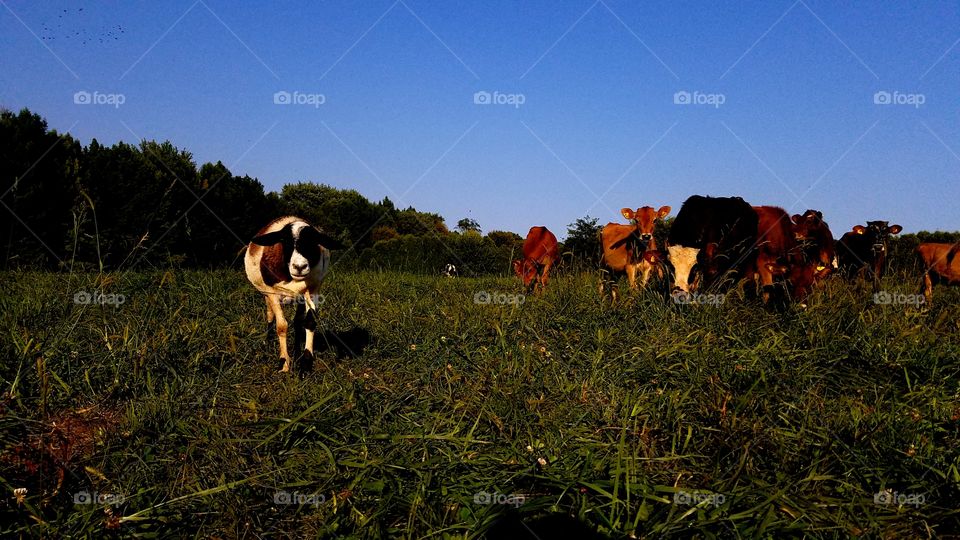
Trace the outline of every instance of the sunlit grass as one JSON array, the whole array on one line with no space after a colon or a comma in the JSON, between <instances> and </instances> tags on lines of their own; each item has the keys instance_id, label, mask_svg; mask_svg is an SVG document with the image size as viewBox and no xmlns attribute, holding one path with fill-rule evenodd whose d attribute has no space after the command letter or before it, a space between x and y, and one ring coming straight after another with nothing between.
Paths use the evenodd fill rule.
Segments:
<instances>
[{"instance_id":1,"label":"sunlit grass","mask_svg":"<svg viewBox=\"0 0 960 540\"><path fill-rule=\"evenodd\" d=\"M541 297L478 305L479 291L503 300L521 292L518 281L509 278L451 279L384 273L334 273L325 285L321 316L332 347L319 355L315 371L303 377L280 374L275 341L267 341L261 300L238 271L114 274L107 276L7 272L1 285L3 414L0 423L3 535L100 536L112 530L133 535L239 535L391 537L474 537L524 523L542 533L553 515L568 516L605 536L935 536L960 531L960 309L960 290L938 289L934 306L873 305L870 292L832 281L801 310L769 311L733 292L722 305L679 306L651 291L627 295L613 308L598 297L593 275L559 275ZM81 292L124 295L120 305L76 304L74 295ZM120 505L73 504L76 492L122 496ZM875 504L875 494L923 495L923 505ZM916 293L916 281L893 275L884 284L891 292ZM484 504L482 492L515 504ZM16 488L28 488L21 503L13 495Z\"/></svg>"}]
</instances>

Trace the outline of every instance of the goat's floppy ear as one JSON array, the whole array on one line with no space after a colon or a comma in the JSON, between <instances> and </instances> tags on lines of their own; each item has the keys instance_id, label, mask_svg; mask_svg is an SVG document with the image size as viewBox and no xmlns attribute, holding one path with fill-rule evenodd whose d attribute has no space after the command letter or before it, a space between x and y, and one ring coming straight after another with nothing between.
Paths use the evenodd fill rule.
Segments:
<instances>
[{"instance_id":1,"label":"goat's floppy ear","mask_svg":"<svg viewBox=\"0 0 960 540\"><path fill-rule=\"evenodd\" d=\"M346 246L334 237L318 229L314 228L316 235L317 243L329 250L339 250L346 249Z\"/></svg>"},{"instance_id":2,"label":"goat's floppy ear","mask_svg":"<svg viewBox=\"0 0 960 540\"><path fill-rule=\"evenodd\" d=\"M271 246L281 242L287 233L288 232L282 229L281 230L268 233L254 237L251 241L251 243L261 246Z\"/></svg>"}]
</instances>

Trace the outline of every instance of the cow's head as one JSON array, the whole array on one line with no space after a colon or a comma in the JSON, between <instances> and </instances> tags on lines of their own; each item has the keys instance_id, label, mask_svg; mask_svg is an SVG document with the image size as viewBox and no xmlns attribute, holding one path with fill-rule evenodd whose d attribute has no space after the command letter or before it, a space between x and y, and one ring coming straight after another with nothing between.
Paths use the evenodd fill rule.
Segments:
<instances>
[{"instance_id":1,"label":"cow's head","mask_svg":"<svg viewBox=\"0 0 960 540\"><path fill-rule=\"evenodd\" d=\"M637 234L640 240L645 244L649 243L653 239L653 235L655 230L656 221L665 217L670 214L671 206L663 206L657 211L653 207L647 206L633 210L629 208L624 208L620 211L625 218L634 222L637 228Z\"/></svg>"},{"instance_id":2,"label":"cow's head","mask_svg":"<svg viewBox=\"0 0 960 540\"><path fill-rule=\"evenodd\" d=\"M697 288L691 281L692 271L697 262L700 249L676 245L667 247L667 258L670 264L673 268L674 281L673 290L675 292L687 293Z\"/></svg>"},{"instance_id":3,"label":"cow's head","mask_svg":"<svg viewBox=\"0 0 960 540\"><path fill-rule=\"evenodd\" d=\"M334 238L303 221L294 221L286 225L281 229L258 236L250 240L253 244L266 247L280 245L282 249L282 262L286 267L291 278L295 281L301 281L307 278L322 262L324 249L343 249L343 245Z\"/></svg>"},{"instance_id":4,"label":"cow's head","mask_svg":"<svg viewBox=\"0 0 960 540\"><path fill-rule=\"evenodd\" d=\"M868 221L866 226L857 225L853 228L853 232L860 235L864 235L869 242L874 255L886 254L886 242L890 235L894 235L899 234L903 228L899 225L888 226L888 221Z\"/></svg>"},{"instance_id":5,"label":"cow's head","mask_svg":"<svg viewBox=\"0 0 960 540\"><path fill-rule=\"evenodd\" d=\"M821 211L808 210L802 215L796 214L791 217L792 223L792 227L796 240L802 244L808 243L816 240L826 226Z\"/></svg>"},{"instance_id":6,"label":"cow's head","mask_svg":"<svg viewBox=\"0 0 960 540\"><path fill-rule=\"evenodd\" d=\"M834 267L833 261L835 254L833 246L834 242L832 234L820 211L808 210L802 215L796 214L791 217L794 235L801 250L806 258L805 262L810 263L814 270L814 278L818 280L825 278L833 271Z\"/></svg>"},{"instance_id":7,"label":"cow's head","mask_svg":"<svg viewBox=\"0 0 960 540\"><path fill-rule=\"evenodd\" d=\"M516 275L520 277L525 287L529 288L533 286L538 275L538 267L534 260L528 259L522 260L513 260L513 268Z\"/></svg>"},{"instance_id":8,"label":"cow's head","mask_svg":"<svg viewBox=\"0 0 960 540\"><path fill-rule=\"evenodd\" d=\"M774 263L770 263L766 266L776 277L780 277L786 280L791 299L798 301L803 301L812 291L813 285L818 274L818 265L814 262L809 262L801 257L793 259L787 263L780 262Z\"/></svg>"}]
</instances>

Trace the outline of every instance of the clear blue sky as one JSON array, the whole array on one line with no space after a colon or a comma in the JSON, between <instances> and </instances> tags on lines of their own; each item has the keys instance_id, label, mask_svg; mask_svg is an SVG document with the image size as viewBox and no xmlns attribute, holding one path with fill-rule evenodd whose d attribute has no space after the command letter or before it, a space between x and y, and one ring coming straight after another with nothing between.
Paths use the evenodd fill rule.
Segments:
<instances>
[{"instance_id":1,"label":"clear blue sky","mask_svg":"<svg viewBox=\"0 0 960 540\"><path fill-rule=\"evenodd\" d=\"M374 201L388 195L396 204L441 213L452 227L462 216L476 219L485 231L502 228L524 234L531 225L545 225L563 237L568 223L589 213L603 222L620 220L620 207L673 205L674 215L689 194L740 195L753 204L779 204L792 212L821 208L836 235L867 219L887 219L911 230L960 230L960 2L837 2L818 0L770 0L749 2L509 1L227 2L219 0L103 3L3 0L0 13L0 106L15 110L26 107L46 117L53 128L69 131L84 143L167 139L193 153L197 163L221 160L235 173L258 177L270 191L301 179L356 189ZM77 91L124 94L121 106L74 104ZM274 104L277 91L324 95L321 106ZM521 95L522 105L473 103L477 91ZM674 93L684 91L720 105L674 104ZM875 105L875 93L882 91L904 104Z\"/></svg>"}]
</instances>

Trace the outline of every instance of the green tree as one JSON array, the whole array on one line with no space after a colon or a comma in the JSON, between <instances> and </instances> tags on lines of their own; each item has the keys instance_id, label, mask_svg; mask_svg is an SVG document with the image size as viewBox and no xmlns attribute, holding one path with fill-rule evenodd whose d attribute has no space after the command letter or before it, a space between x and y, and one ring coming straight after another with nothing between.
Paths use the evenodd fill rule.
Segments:
<instances>
[{"instance_id":1,"label":"green tree","mask_svg":"<svg viewBox=\"0 0 960 540\"><path fill-rule=\"evenodd\" d=\"M457 230L463 233L470 231L474 231L480 233L481 229L478 222L470 218L461 218L457 223Z\"/></svg>"},{"instance_id":2,"label":"green tree","mask_svg":"<svg viewBox=\"0 0 960 540\"><path fill-rule=\"evenodd\" d=\"M564 242L564 250L572 255L574 265L583 268L595 268L599 262L601 250L599 235L601 227L598 223L598 219L585 216L568 225L567 237Z\"/></svg>"}]
</instances>

